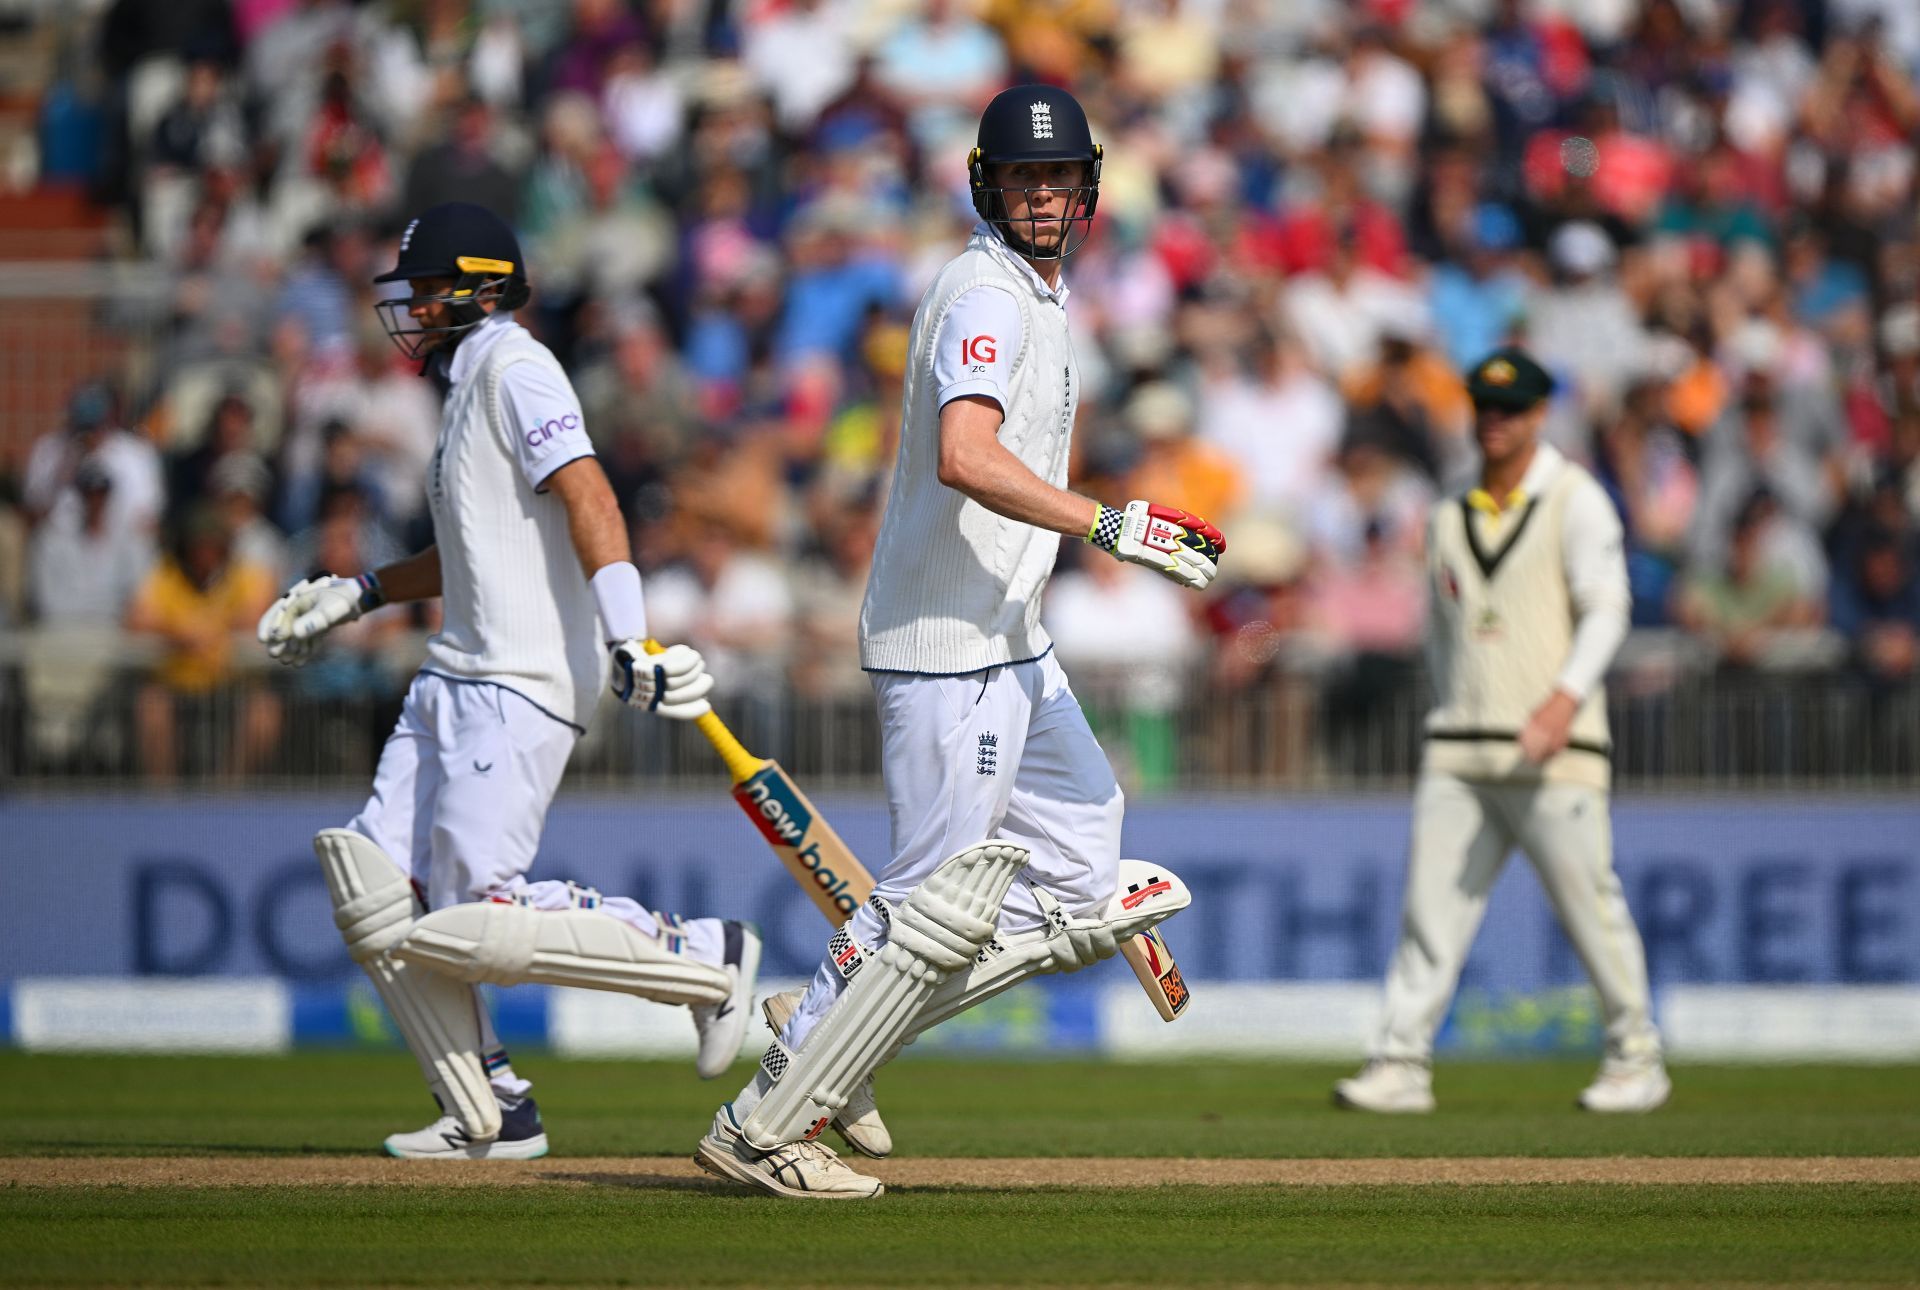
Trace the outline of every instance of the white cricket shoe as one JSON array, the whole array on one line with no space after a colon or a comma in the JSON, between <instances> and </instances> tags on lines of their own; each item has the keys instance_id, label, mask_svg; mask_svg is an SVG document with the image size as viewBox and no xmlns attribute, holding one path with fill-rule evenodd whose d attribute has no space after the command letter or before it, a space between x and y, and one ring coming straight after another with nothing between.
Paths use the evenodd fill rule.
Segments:
<instances>
[{"instance_id":1,"label":"white cricket shoe","mask_svg":"<svg viewBox=\"0 0 1920 1290\"><path fill-rule=\"evenodd\" d=\"M892 1143L890 1132L881 1117L875 1097L873 1075L868 1075L852 1090L844 1107L832 1120L832 1126L852 1150L868 1158L883 1159L891 1153ZM761 1002L763 1014L771 1030L779 1037L804 996L805 987L769 996Z\"/></svg>"},{"instance_id":2,"label":"white cricket shoe","mask_svg":"<svg viewBox=\"0 0 1920 1290\"><path fill-rule=\"evenodd\" d=\"M1423 1114L1432 1112L1436 1106L1431 1086L1431 1070L1426 1064L1405 1060L1377 1058L1368 1061L1359 1073L1335 1084L1333 1092L1336 1105L1344 1108L1394 1114Z\"/></svg>"},{"instance_id":3,"label":"white cricket shoe","mask_svg":"<svg viewBox=\"0 0 1920 1290\"><path fill-rule=\"evenodd\" d=\"M762 1153L744 1141L733 1115L731 1102L717 1110L711 1130L698 1145L693 1160L705 1172L785 1198L816 1200L865 1199L880 1196L885 1189L878 1179L858 1173L842 1162L830 1149L816 1141L801 1140Z\"/></svg>"},{"instance_id":4,"label":"white cricket shoe","mask_svg":"<svg viewBox=\"0 0 1920 1290\"><path fill-rule=\"evenodd\" d=\"M1671 1081L1661 1061L1619 1061L1609 1059L1603 1062L1598 1077L1579 1095L1578 1104L1581 1109L1598 1113L1646 1113L1661 1107L1671 1095Z\"/></svg>"},{"instance_id":5,"label":"white cricket shoe","mask_svg":"<svg viewBox=\"0 0 1920 1290\"><path fill-rule=\"evenodd\" d=\"M456 1117L447 1114L422 1130L391 1135L383 1141L387 1155L405 1159L536 1159L548 1155L548 1140L536 1105L531 1097L512 1099L501 1097L502 1125L499 1135L486 1141L471 1138Z\"/></svg>"},{"instance_id":6,"label":"white cricket shoe","mask_svg":"<svg viewBox=\"0 0 1920 1290\"><path fill-rule=\"evenodd\" d=\"M696 1069L702 1079L711 1079L725 1072L739 1056L751 1016L751 1002L762 955L762 940L750 924L726 919L723 965L733 987L727 999L710 1007L695 1006L690 1009L699 1038Z\"/></svg>"}]
</instances>

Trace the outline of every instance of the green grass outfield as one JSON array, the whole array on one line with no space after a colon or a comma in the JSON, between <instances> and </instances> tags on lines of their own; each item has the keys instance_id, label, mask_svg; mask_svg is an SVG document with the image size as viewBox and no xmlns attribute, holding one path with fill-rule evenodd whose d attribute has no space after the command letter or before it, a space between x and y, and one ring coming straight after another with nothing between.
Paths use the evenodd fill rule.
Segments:
<instances>
[{"instance_id":1,"label":"green grass outfield","mask_svg":"<svg viewBox=\"0 0 1920 1290\"><path fill-rule=\"evenodd\" d=\"M559 1061L527 1052L518 1064L533 1079L555 1146L552 1185L7 1186L0 1189L0 1284L485 1285L520 1284L877 1285L1494 1284L1920 1284L1920 1185L1910 1183L1168 1186L1121 1189L905 1187L862 1205L785 1205L703 1182L567 1175L563 1156L685 1155L735 1077L703 1085L682 1065ZM1441 1112L1421 1119L1372 1118L1331 1111L1326 1088L1345 1068L1241 1063L1158 1066L905 1060L882 1077L880 1092L902 1156L1423 1157L1920 1156L1920 1072L1912 1068L1678 1068L1672 1106L1649 1118L1601 1119L1572 1110L1587 1064L1443 1065L1436 1080ZM55 1057L0 1053L0 1153L12 1156L230 1156L260 1163L369 1155L385 1132L423 1124L430 1111L409 1058L396 1053L318 1053L277 1060Z\"/></svg>"}]
</instances>

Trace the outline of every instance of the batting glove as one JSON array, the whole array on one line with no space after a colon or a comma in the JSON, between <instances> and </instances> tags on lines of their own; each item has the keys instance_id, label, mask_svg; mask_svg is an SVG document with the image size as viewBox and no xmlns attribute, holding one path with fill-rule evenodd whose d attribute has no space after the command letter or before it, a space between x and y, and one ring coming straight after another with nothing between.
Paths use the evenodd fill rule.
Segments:
<instances>
[{"instance_id":1,"label":"batting glove","mask_svg":"<svg viewBox=\"0 0 1920 1290\"><path fill-rule=\"evenodd\" d=\"M285 665L300 666L311 659L320 637L333 628L385 603L385 596L375 575L369 572L354 578L341 578L323 574L296 584L264 612L258 624L256 635L271 656Z\"/></svg>"},{"instance_id":2,"label":"batting glove","mask_svg":"<svg viewBox=\"0 0 1920 1290\"><path fill-rule=\"evenodd\" d=\"M1122 561L1146 566L1170 579L1195 590L1205 589L1217 574L1217 561L1227 548L1224 537L1217 528L1185 510L1134 499L1121 511L1102 505L1086 540Z\"/></svg>"},{"instance_id":3,"label":"batting glove","mask_svg":"<svg viewBox=\"0 0 1920 1290\"><path fill-rule=\"evenodd\" d=\"M1111 957L1118 952L1118 938L1111 923L1101 920L1075 918L1068 915L1058 900L1042 887L1029 883L1029 887L1041 909L1051 935L1047 943L1051 958L1041 971L1068 973L1079 970Z\"/></svg>"},{"instance_id":4,"label":"batting glove","mask_svg":"<svg viewBox=\"0 0 1920 1290\"><path fill-rule=\"evenodd\" d=\"M611 689L620 702L674 720L695 720L712 711L707 697L715 684L700 653L688 645L676 644L655 655L647 652L645 640L634 638L614 644Z\"/></svg>"}]
</instances>

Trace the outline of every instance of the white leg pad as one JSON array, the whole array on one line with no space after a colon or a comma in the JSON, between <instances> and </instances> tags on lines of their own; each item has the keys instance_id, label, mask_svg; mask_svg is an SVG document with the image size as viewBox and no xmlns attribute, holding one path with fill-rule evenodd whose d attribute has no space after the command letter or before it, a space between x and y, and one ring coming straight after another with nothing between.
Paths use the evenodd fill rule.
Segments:
<instances>
[{"instance_id":1,"label":"white leg pad","mask_svg":"<svg viewBox=\"0 0 1920 1290\"><path fill-rule=\"evenodd\" d=\"M921 1034L1030 977L1055 972L1072 972L1086 965L1072 953L1062 920L1054 916L1046 929L1011 935L996 935L978 954L969 971L952 977L934 991L903 1037L902 1043L910 1043ZM1191 893L1176 875L1159 863L1130 859L1120 860L1118 888L1101 921L1116 941L1123 941L1153 927L1191 904Z\"/></svg>"},{"instance_id":2,"label":"white leg pad","mask_svg":"<svg viewBox=\"0 0 1920 1290\"><path fill-rule=\"evenodd\" d=\"M622 992L664 1003L715 1006L725 1001L733 989L725 971L670 950L621 919L592 907L542 911L515 903L476 901L442 908L419 919L393 952L399 959L460 981L512 985L528 982Z\"/></svg>"},{"instance_id":3,"label":"white leg pad","mask_svg":"<svg viewBox=\"0 0 1920 1290\"><path fill-rule=\"evenodd\" d=\"M991 937L1007 892L1016 874L1031 858L1026 847L985 841L948 858L892 912L888 944L866 961L795 1054L777 1042L768 1049L762 1065L774 1082L740 1128L749 1145L764 1151L816 1135L845 1104L851 1091L893 1051L931 994L953 975L966 971Z\"/></svg>"},{"instance_id":4,"label":"white leg pad","mask_svg":"<svg viewBox=\"0 0 1920 1290\"><path fill-rule=\"evenodd\" d=\"M398 865L370 840L350 829L325 829L312 840L334 905L334 918L353 959L366 971L441 1103L475 1141L491 1140L501 1131L501 1112L484 1068L481 1021L472 991L452 979L411 968L392 954L422 912L411 885Z\"/></svg>"}]
</instances>

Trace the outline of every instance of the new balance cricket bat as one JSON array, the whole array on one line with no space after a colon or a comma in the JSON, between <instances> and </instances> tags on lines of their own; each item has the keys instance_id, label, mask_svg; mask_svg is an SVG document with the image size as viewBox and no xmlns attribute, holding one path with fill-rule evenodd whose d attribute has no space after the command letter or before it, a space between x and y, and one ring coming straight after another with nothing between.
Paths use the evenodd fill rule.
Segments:
<instances>
[{"instance_id":1,"label":"new balance cricket bat","mask_svg":"<svg viewBox=\"0 0 1920 1290\"><path fill-rule=\"evenodd\" d=\"M788 871L829 923L837 927L851 917L872 892L873 877L776 760L759 758L745 748L715 712L709 711L694 723L719 754L733 781L732 795ZM1121 950L1162 1019L1172 1022L1185 1010L1191 996L1157 927L1121 943ZM662 653L665 647L652 639L645 643L649 653Z\"/></svg>"},{"instance_id":2,"label":"new balance cricket bat","mask_svg":"<svg viewBox=\"0 0 1920 1290\"><path fill-rule=\"evenodd\" d=\"M732 779L735 800L824 917L836 927L850 918L867 898L874 884L871 875L777 761L756 757L741 744L716 713L710 711L696 720L696 725L722 758ZM650 639L645 645L649 653L662 653L665 647Z\"/></svg>"}]
</instances>

